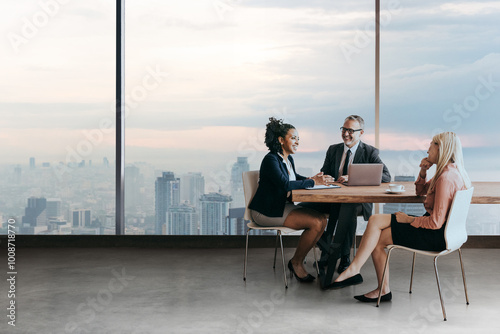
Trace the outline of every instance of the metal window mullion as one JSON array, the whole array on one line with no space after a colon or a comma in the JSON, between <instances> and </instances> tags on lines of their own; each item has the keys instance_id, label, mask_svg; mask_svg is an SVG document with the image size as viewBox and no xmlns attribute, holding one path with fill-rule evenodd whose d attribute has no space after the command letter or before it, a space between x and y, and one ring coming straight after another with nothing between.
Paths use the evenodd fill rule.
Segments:
<instances>
[{"instance_id":1,"label":"metal window mullion","mask_svg":"<svg viewBox=\"0 0 500 334\"><path fill-rule=\"evenodd\" d=\"M124 220L125 220L124 207L124 179L125 175L124 164L125 157L124 146L124 125L125 90L124 77L125 70L124 51L125 38L124 23L125 0L116 0L116 82L116 94L115 98L116 104L116 152L115 156L116 166L115 174L116 182L116 192L115 196L116 202L115 207L116 235L123 235L125 231Z\"/></svg>"},{"instance_id":2,"label":"metal window mullion","mask_svg":"<svg viewBox=\"0 0 500 334\"><path fill-rule=\"evenodd\" d=\"M376 0L375 3L375 147L380 149L379 119L380 105L380 0Z\"/></svg>"},{"instance_id":3,"label":"metal window mullion","mask_svg":"<svg viewBox=\"0 0 500 334\"><path fill-rule=\"evenodd\" d=\"M379 117L380 107L380 0L375 0L375 147L380 149ZM380 211L380 206L377 202L374 207L376 213L378 214Z\"/></svg>"}]
</instances>

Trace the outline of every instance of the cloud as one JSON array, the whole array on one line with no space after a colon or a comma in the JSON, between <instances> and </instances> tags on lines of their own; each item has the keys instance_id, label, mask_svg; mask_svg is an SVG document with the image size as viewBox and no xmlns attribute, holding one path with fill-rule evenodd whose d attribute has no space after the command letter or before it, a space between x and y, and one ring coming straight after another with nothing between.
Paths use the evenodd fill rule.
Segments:
<instances>
[{"instance_id":1,"label":"cloud","mask_svg":"<svg viewBox=\"0 0 500 334\"><path fill-rule=\"evenodd\" d=\"M479 127L483 128L482 133L490 141L494 141L493 132L500 120L500 116L495 110L494 106L500 99L500 54L490 53L479 59L453 66L442 66L430 64L408 68L397 68L381 78L382 89L381 102L382 132L388 131L392 127L398 127L407 124L413 124L410 133L414 134L420 130L430 132L436 130L459 131L469 134L476 133Z\"/></svg>"},{"instance_id":2,"label":"cloud","mask_svg":"<svg viewBox=\"0 0 500 334\"><path fill-rule=\"evenodd\" d=\"M374 66L373 1L336 2L320 1L232 1L232 9L226 18L219 17L213 1L127 2L126 88L128 92L141 83L147 66L158 66L171 75L132 109L126 120L127 141L135 151L152 152L156 149L173 149L178 145L187 151L202 148L208 152L234 152L237 143L264 126L270 115L286 117L301 131L303 152L323 151L326 145L340 141L338 128L348 114L361 114L367 123L366 142L374 142ZM497 2L399 2L400 10L393 11L382 29L381 86L381 141L384 148L398 150L428 139L436 130L456 130L472 147L496 141L493 130L498 127L500 117L496 112L500 94L497 90L464 117L453 110L454 105L467 103L467 98L474 95L481 76L500 82L500 56L495 48L500 35L497 20L499 8ZM112 104L114 99L114 63L113 6L109 5L94 8L92 3L85 4L72 2L30 43L20 57L1 55L2 62L8 64L0 82L0 100L3 116L0 125L27 134L34 128L94 129L104 116L114 120ZM339 47L343 42L358 47L349 64ZM15 18L38 11L37 6L27 8L12 4ZM51 133L39 131L37 141L41 143ZM40 152L49 152L54 145L40 145ZM481 140L473 139L479 128L482 133ZM10 19L7 24L19 24L19 20ZM58 131L60 137L71 133ZM388 5L381 4L387 15Z\"/></svg>"},{"instance_id":3,"label":"cloud","mask_svg":"<svg viewBox=\"0 0 500 334\"><path fill-rule=\"evenodd\" d=\"M2 111L2 117L0 120L0 127L15 131L23 129L67 129L71 131L74 129L88 129L99 128L100 122L104 120L114 122L115 116L115 112L112 103L40 103L17 102L13 103L0 103L0 107Z\"/></svg>"},{"instance_id":4,"label":"cloud","mask_svg":"<svg viewBox=\"0 0 500 334\"><path fill-rule=\"evenodd\" d=\"M496 13L500 12L500 4L496 1L480 1L478 2L473 2L451 3L446 3L439 6L441 10L450 12L450 13L469 16L474 16L484 14Z\"/></svg>"},{"instance_id":5,"label":"cloud","mask_svg":"<svg viewBox=\"0 0 500 334\"><path fill-rule=\"evenodd\" d=\"M247 150L266 151L267 149L263 143L263 135L261 130L247 127L215 126L209 126L200 128L188 130L171 130L167 131L135 129L128 129L127 145L132 147L157 148L194 149L209 151L230 151Z\"/></svg>"}]
</instances>

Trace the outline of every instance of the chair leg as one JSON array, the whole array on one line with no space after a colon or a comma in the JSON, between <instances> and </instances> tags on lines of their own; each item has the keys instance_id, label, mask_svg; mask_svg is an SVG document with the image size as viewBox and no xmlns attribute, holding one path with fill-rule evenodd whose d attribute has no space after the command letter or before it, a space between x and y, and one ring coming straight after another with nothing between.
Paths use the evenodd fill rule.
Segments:
<instances>
[{"instance_id":1,"label":"chair leg","mask_svg":"<svg viewBox=\"0 0 500 334\"><path fill-rule=\"evenodd\" d=\"M468 297L466 281L465 273L462 258L462 253L460 247L458 250L460 260L462 275L464 285L464 289L466 300L466 304L469 305L469 301Z\"/></svg>"},{"instance_id":2,"label":"chair leg","mask_svg":"<svg viewBox=\"0 0 500 334\"><path fill-rule=\"evenodd\" d=\"M382 294L381 295L382 289L383 285L384 286L387 270L391 254L393 248L389 248L387 256L386 261L384 268L382 279L379 289L379 293L376 306L379 307Z\"/></svg>"},{"instance_id":3,"label":"chair leg","mask_svg":"<svg viewBox=\"0 0 500 334\"><path fill-rule=\"evenodd\" d=\"M275 269L277 253L277 249L279 241L280 235L279 237L279 232L277 229L276 233L277 232L276 236L275 249L274 258L273 269Z\"/></svg>"},{"instance_id":4,"label":"chair leg","mask_svg":"<svg viewBox=\"0 0 500 334\"><path fill-rule=\"evenodd\" d=\"M280 242L281 253L283 268L284 280L285 284L285 288L288 288L286 271L285 262L283 246L281 231L278 231L279 238Z\"/></svg>"},{"instance_id":5,"label":"chair leg","mask_svg":"<svg viewBox=\"0 0 500 334\"><path fill-rule=\"evenodd\" d=\"M417 253L413 252L413 257L411 273L410 285L409 292L411 295L412 291L412 287L414 272L416 258L416 254Z\"/></svg>"},{"instance_id":6,"label":"chair leg","mask_svg":"<svg viewBox=\"0 0 500 334\"><path fill-rule=\"evenodd\" d=\"M439 257L435 257L434 260L434 266L437 284L438 288L439 296L441 304L443 315L444 321L446 321L446 313L444 304L441 291L440 281L438 273L437 264L437 258Z\"/></svg>"},{"instance_id":7,"label":"chair leg","mask_svg":"<svg viewBox=\"0 0 500 334\"><path fill-rule=\"evenodd\" d=\"M246 275L247 261L248 249L249 233L251 229L249 228L247 229L246 238L245 256L244 261L244 273L243 280L246 281Z\"/></svg>"}]
</instances>

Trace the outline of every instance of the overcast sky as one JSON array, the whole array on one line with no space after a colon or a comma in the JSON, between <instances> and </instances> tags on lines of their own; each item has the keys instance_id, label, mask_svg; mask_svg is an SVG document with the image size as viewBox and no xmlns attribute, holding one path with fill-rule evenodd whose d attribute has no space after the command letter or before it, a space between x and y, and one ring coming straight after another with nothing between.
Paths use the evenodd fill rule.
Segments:
<instances>
[{"instance_id":1,"label":"overcast sky","mask_svg":"<svg viewBox=\"0 0 500 334\"><path fill-rule=\"evenodd\" d=\"M374 1L252 1L248 0L164 1L127 0L126 5L126 90L128 95L126 127L127 162L146 161L177 171L193 171L225 168L239 155L248 155L256 165L266 150L262 143L264 126L270 116L280 116L297 127L301 138L300 152L322 155L329 145L340 141L339 128L348 114L360 114L366 119L367 130L363 140L374 144ZM31 155L39 161L65 161L76 157L100 161L104 155L114 160L114 132L108 129L114 125L114 7L111 1L30 1L1 1L0 10L2 76L0 80L0 132L2 163L26 163ZM416 1L382 1L380 125L382 150L425 150L433 134L440 131L457 131L466 147L490 147L498 157L500 148L497 132L500 125L500 28L498 24L500 1ZM316 168L320 159L308 165Z\"/></svg>"}]
</instances>

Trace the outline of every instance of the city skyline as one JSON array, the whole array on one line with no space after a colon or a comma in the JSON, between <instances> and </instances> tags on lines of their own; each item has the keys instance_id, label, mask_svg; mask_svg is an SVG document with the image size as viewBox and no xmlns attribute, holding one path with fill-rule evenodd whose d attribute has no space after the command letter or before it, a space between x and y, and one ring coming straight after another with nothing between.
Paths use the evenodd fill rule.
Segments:
<instances>
[{"instance_id":1,"label":"city skyline","mask_svg":"<svg viewBox=\"0 0 500 334\"><path fill-rule=\"evenodd\" d=\"M173 172L161 171L162 177L155 177L156 171L145 178L144 165L128 165L126 169L126 207L127 233L138 234L183 234L194 235L215 233L226 234L236 227L229 227L227 219L229 215L229 204L233 201L230 196L219 193L205 192L203 175L199 172L190 172L177 176ZM60 182L51 182L57 177L46 164L37 164L35 157L29 157L29 164L17 181L9 185L15 204L20 200L17 189L23 191L30 188L37 191L27 198L28 203L16 208L17 214L0 211L0 218L15 217L20 223L20 233L35 234L112 234L114 230L110 224L114 223L113 183L109 182L105 189L101 189L105 198L95 193L92 198L75 194L71 195L66 192L65 187L71 188L80 181L81 173L87 176L85 189L92 192L94 188L99 187L100 180L92 178L92 171L104 171L109 179L115 172L106 162L106 158L100 165L82 162L74 165L71 169L72 173L65 176L76 176L76 180L68 179L64 184ZM166 193L158 201L167 205L162 208L156 208L155 193L159 191ZM223 197L224 206L217 210L217 196ZM246 162L246 158L238 157L234 163L236 167ZM142 227L131 222L138 217L142 222ZM36 213L28 214L36 208L35 202L45 203L38 206ZM165 179L162 189L158 186L158 179ZM201 220L202 215L211 221L207 223ZM7 184L13 180L3 178L3 182ZM143 224L148 220L154 224L149 226ZM38 188L40 184L45 185L45 189ZM157 189L153 188L155 178ZM61 198L48 198L55 195ZM13 209L11 203L7 210ZM235 192L242 190L236 187ZM175 198L167 198L173 194ZM49 202L54 202L49 208ZM23 170L18 166L16 170ZM208 210L205 203L209 203ZM148 200L153 203L146 204ZM158 215L158 211L164 212ZM34 209L29 209L32 205Z\"/></svg>"},{"instance_id":2,"label":"city skyline","mask_svg":"<svg viewBox=\"0 0 500 334\"><path fill-rule=\"evenodd\" d=\"M2 182L8 192L0 196L0 219L4 222L10 218L14 218L21 223L31 200L45 198L47 211L39 219L40 224L34 223L31 230L21 230L21 233L84 234L114 234L114 168L106 164L78 164L66 183L50 182L56 178L49 168L38 166L35 159L35 167L26 162L20 184L11 184L9 178L1 177ZM171 179L177 182L178 198L175 205L165 212L164 224L158 227L161 234L199 235L244 234L246 229L243 218L243 208L232 206L232 192L239 193L239 184L231 190L232 182L228 179L228 193L209 192L208 187L203 190L205 174L198 172L187 172L183 174L159 170L148 164L139 163L135 165L129 165L126 182L130 186L124 191L140 191L137 197L126 196L125 217L126 234L156 234L155 193L155 183L159 173L170 175ZM500 234L500 205L490 205L486 208L480 205L472 205L469 216L468 229L470 234ZM414 213L420 212L424 207L403 206L383 205L383 212L402 210ZM247 157L233 157L233 172L241 167L246 170ZM87 212L88 217L85 224L79 220L76 227L74 219L76 212ZM394 181L408 181L416 176L402 176L395 173ZM191 203L187 198L192 198L193 194L201 194L199 203ZM362 234L366 223L359 220L358 233ZM0 176L4 176L4 170L0 169ZM205 221L211 216L209 224ZM108 179L104 187L104 179ZM310 168L298 167L305 170ZM205 205L201 198L205 198Z\"/></svg>"}]
</instances>

